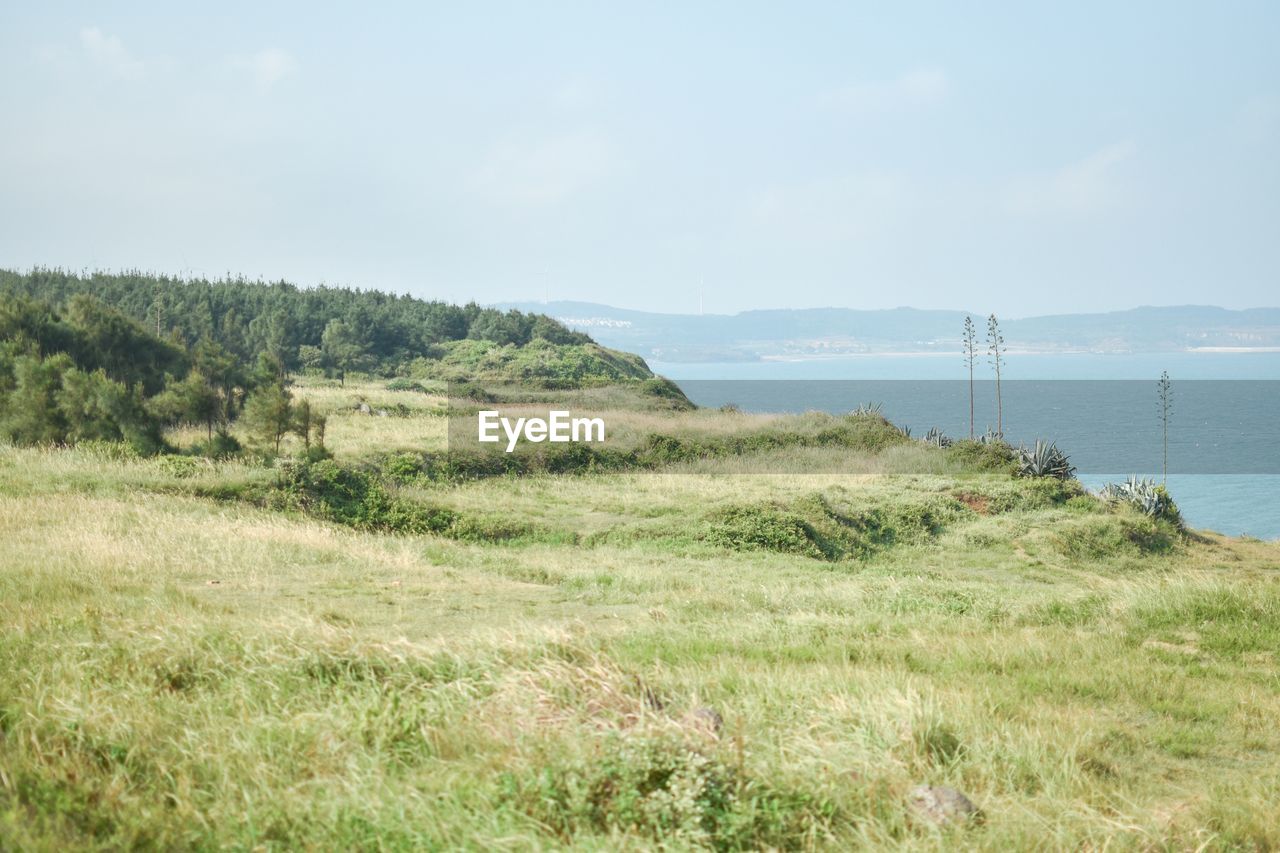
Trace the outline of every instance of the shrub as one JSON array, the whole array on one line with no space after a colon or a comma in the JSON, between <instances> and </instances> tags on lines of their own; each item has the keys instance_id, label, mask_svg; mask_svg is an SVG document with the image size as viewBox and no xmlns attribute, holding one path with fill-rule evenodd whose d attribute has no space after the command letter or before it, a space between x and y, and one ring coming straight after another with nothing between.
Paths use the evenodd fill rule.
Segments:
<instances>
[{"instance_id":1,"label":"shrub","mask_svg":"<svg viewBox=\"0 0 1280 853\"><path fill-rule=\"evenodd\" d=\"M386 387L388 391L410 392L427 393L427 389L420 383L403 377L399 377L387 383Z\"/></svg>"},{"instance_id":2,"label":"shrub","mask_svg":"<svg viewBox=\"0 0 1280 853\"><path fill-rule=\"evenodd\" d=\"M556 766L548 766L524 777L508 772L500 777L500 799L508 806L524 811L567 843L583 833L612 837L638 836L670 848L707 848L715 850L795 848L799 839L823 836L838 814L832 802L807 792L790 791L750 778L742 772L672 736L645 736L633 734L612 736L595 755Z\"/></svg>"},{"instance_id":3,"label":"shrub","mask_svg":"<svg viewBox=\"0 0 1280 853\"><path fill-rule=\"evenodd\" d=\"M1006 470L1012 473L1015 454L1013 448L1003 441L985 441L978 439L963 439L952 442L949 452L967 467L976 469L993 471Z\"/></svg>"},{"instance_id":4,"label":"shrub","mask_svg":"<svg viewBox=\"0 0 1280 853\"><path fill-rule=\"evenodd\" d=\"M284 467L273 501L284 508L299 509L326 519L361 529L405 533L439 533L447 531L458 516L447 509L429 507L393 496L369 473L341 467L331 460L322 460L312 463L294 464Z\"/></svg>"},{"instance_id":5,"label":"shrub","mask_svg":"<svg viewBox=\"0 0 1280 853\"><path fill-rule=\"evenodd\" d=\"M422 461L421 456L406 452L391 454L382 459L380 466L382 473L387 477L395 482L408 483L418 478L422 472Z\"/></svg>"},{"instance_id":6,"label":"shrub","mask_svg":"<svg viewBox=\"0 0 1280 853\"><path fill-rule=\"evenodd\" d=\"M704 539L713 544L739 551L761 550L802 555L824 560L863 559L894 545L924 542L939 534L947 523L960 517L966 511L956 498L937 496L921 502L876 504L870 506L848 507L834 505L823 494L814 494L784 506L764 504L729 507L710 516Z\"/></svg>"},{"instance_id":7,"label":"shrub","mask_svg":"<svg viewBox=\"0 0 1280 853\"><path fill-rule=\"evenodd\" d=\"M676 383L663 377L655 377L641 380L640 391L647 396L665 401L678 410L686 410L695 408Z\"/></svg>"},{"instance_id":8,"label":"shrub","mask_svg":"<svg viewBox=\"0 0 1280 853\"><path fill-rule=\"evenodd\" d=\"M1147 554L1168 552L1177 544L1176 530L1170 525L1154 518L1131 516L1085 516L1071 519L1070 523L1059 524L1055 529L1054 540L1059 550L1066 555L1079 558L1097 559L1124 554Z\"/></svg>"},{"instance_id":9,"label":"shrub","mask_svg":"<svg viewBox=\"0 0 1280 853\"><path fill-rule=\"evenodd\" d=\"M193 477L199 472L199 466L196 460L190 457L175 455L165 455L158 458L160 468L167 474L175 478L182 479Z\"/></svg>"},{"instance_id":10,"label":"shrub","mask_svg":"<svg viewBox=\"0 0 1280 853\"><path fill-rule=\"evenodd\" d=\"M223 427L215 432L212 439L206 444L196 446L197 452L212 459L224 459L236 456L243 450L242 444Z\"/></svg>"},{"instance_id":11,"label":"shrub","mask_svg":"<svg viewBox=\"0 0 1280 853\"><path fill-rule=\"evenodd\" d=\"M461 382L451 382L448 387L448 393L451 398L464 399L482 403L492 403L496 400L495 396L487 391L481 386L472 382L463 381Z\"/></svg>"},{"instance_id":12,"label":"shrub","mask_svg":"<svg viewBox=\"0 0 1280 853\"><path fill-rule=\"evenodd\" d=\"M741 506L727 509L713 516L706 537L709 542L735 550L762 550L821 558L825 555L817 543L817 534L805 519L795 513L771 506Z\"/></svg>"}]
</instances>

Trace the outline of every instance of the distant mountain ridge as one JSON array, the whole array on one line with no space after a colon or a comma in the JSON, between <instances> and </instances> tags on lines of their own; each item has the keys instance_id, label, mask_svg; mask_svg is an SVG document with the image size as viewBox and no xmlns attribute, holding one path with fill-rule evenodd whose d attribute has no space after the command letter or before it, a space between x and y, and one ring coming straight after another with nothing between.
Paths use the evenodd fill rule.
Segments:
<instances>
[{"instance_id":1,"label":"distant mountain ridge","mask_svg":"<svg viewBox=\"0 0 1280 853\"><path fill-rule=\"evenodd\" d=\"M589 302L557 301L506 303L494 307L546 313L570 328L586 332L602 344L661 361L752 361L760 359L818 357L864 353L955 352L958 348L965 315L971 315L985 338L985 315L975 312L905 308L874 310L838 308L752 310L730 315L666 314L625 309ZM1202 348L1280 349L1280 307L1234 310L1211 306L1142 307L1116 312L1001 319L1001 331L1013 351L1168 352Z\"/></svg>"}]
</instances>

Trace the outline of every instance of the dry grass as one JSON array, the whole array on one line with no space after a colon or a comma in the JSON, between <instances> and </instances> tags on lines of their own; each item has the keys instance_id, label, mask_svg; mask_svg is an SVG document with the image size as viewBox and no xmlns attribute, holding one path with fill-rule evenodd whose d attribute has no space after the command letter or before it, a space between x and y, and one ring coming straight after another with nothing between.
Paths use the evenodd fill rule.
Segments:
<instances>
[{"instance_id":1,"label":"dry grass","mask_svg":"<svg viewBox=\"0 0 1280 853\"><path fill-rule=\"evenodd\" d=\"M725 507L768 503L791 507L816 494L852 505L908 506L930 496L1015 488L1000 477L962 472L910 447L835 462L809 450L786 457L812 474L736 474L733 460L653 473L491 480L460 486L418 485L401 493L467 514L519 518L577 538L497 544L357 533L311 520L181 495L192 483L253 482L272 473L249 465L211 465L180 479L157 461L114 461L83 451L0 451L0 817L2 847L611 848L667 847L1261 849L1280 847L1280 660L1280 545L1208 537L1146 554L1124 539L1122 521L1085 506L963 509L935 535L836 563L766 550L736 553L700 539L708 518ZM398 419L339 413L348 392L323 389L339 457L414 440L434 414ZM957 786L982 806L983 822L941 830L911 816L906 794L920 782ZM693 712L705 705L724 716L720 732ZM697 416L666 417L695 430Z\"/></svg>"}]
</instances>

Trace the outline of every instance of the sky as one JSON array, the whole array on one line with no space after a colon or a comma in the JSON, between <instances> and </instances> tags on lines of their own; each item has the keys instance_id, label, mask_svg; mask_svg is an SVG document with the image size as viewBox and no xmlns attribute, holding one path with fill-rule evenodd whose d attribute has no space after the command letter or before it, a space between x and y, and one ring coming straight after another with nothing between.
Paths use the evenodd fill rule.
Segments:
<instances>
[{"instance_id":1,"label":"sky","mask_svg":"<svg viewBox=\"0 0 1280 853\"><path fill-rule=\"evenodd\" d=\"M1190 303L1242 308L1280 303L1280 2L879 3L377 3L110 4L6 3L0 13L0 266L149 271L348 285L457 301L587 300L650 311L723 313L778 307L953 308L1020 316Z\"/></svg>"}]
</instances>

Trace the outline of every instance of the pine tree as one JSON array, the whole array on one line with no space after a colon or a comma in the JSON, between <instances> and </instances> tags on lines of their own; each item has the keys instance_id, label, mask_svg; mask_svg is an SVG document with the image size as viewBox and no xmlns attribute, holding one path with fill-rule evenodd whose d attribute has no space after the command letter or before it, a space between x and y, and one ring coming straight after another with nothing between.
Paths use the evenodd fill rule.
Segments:
<instances>
[{"instance_id":1,"label":"pine tree","mask_svg":"<svg viewBox=\"0 0 1280 853\"><path fill-rule=\"evenodd\" d=\"M283 384L273 382L258 387L249 396L245 405L243 416L251 431L260 437L267 443L272 443L278 454L282 438L291 431L294 423L294 412L290 393Z\"/></svg>"}]
</instances>

